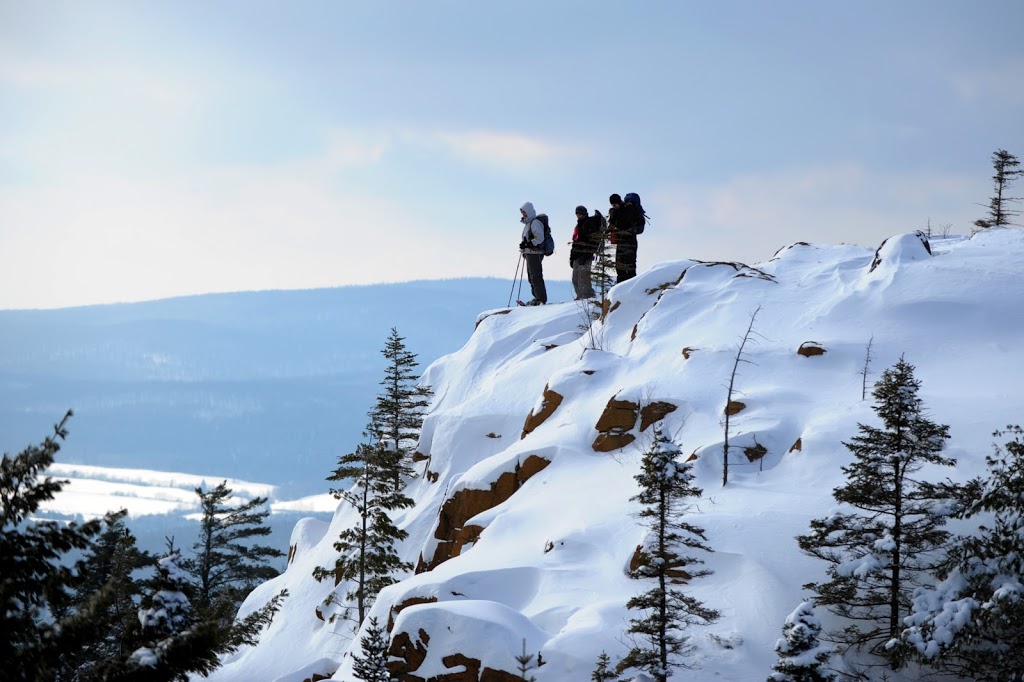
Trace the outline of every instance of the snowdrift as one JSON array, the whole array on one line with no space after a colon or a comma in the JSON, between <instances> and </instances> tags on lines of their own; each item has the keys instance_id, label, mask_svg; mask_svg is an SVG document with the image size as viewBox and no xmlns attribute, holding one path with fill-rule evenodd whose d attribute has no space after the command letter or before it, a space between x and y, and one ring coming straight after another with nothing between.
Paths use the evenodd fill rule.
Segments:
<instances>
[{"instance_id":1,"label":"snowdrift","mask_svg":"<svg viewBox=\"0 0 1024 682\"><path fill-rule=\"evenodd\" d=\"M530 672L540 682L588 679L602 650L615 661L625 653L626 601L642 589L625 571L645 532L633 515L639 454L658 420L694 463L703 494L688 519L704 529L714 553L703 557L714 574L685 586L687 591L724 615L716 624L691 630L699 679L760 680L767 676L784 619L808 596L800 585L823 577L824 565L799 553L794 537L834 506L830 491L842 482L840 467L851 459L841 442L856 434L858 422L875 424L869 392L874 381L903 355L914 366L933 420L952 426L948 453L960 462L953 475L962 480L982 472L993 429L1020 422L1024 363L1024 231L993 229L974 236L932 240L919 233L894 236L876 250L850 246L794 244L761 265L668 261L613 289L602 318L587 329L588 310L576 303L483 312L466 347L433 363L422 376L436 394L420 442L419 476L408 489L417 504L397 520L410 534L400 552L418 571L382 592L370 614L390 626L393 654L406 662L408 680L512 680L522 650L544 664ZM355 517L342 505L328 528L314 521L297 525L287 572L251 595L248 609L285 587L292 595L257 647L241 651L210 677L214 680L305 680L318 675L352 681L350 649L359 642L342 608L322 605L336 586L311 579L313 567L334 563L333 540ZM729 484L722 487L724 417L729 408ZM751 328L728 407L726 387L747 328Z\"/></svg>"}]
</instances>

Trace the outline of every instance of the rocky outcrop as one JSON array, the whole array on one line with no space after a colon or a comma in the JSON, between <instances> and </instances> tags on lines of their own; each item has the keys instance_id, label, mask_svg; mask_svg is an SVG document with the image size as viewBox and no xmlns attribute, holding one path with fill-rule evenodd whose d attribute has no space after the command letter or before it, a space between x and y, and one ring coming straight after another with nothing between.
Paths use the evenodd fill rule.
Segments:
<instances>
[{"instance_id":1,"label":"rocky outcrop","mask_svg":"<svg viewBox=\"0 0 1024 682\"><path fill-rule=\"evenodd\" d=\"M460 653L453 653L441 658L442 664L453 672L445 673L427 678L415 674L425 659L429 637L425 631L419 629L419 641L413 642L408 633L400 633L393 639L389 652L390 657L400 659L390 661L386 666L398 682L521 682L521 677L509 672L484 666L480 660Z\"/></svg>"},{"instance_id":2,"label":"rocky outcrop","mask_svg":"<svg viewBox=\"0 0 1024 682\"><path fill-rule=\"evenodd\" d=\"M666 572L669 581L675 584L683 584L692 579L692 575L680 567L686 564L675 555L671 554L666 557L667 559L669 568ZM637 572L644 567L650 565L653 556L644 552L642 546L638 545L635 550L631 558L629 566L629 571L630 575L637 575Z\"/></svg>"},{"instance_id":3,"label":"rocky outcrop","mask_svg":"<svg viewBox=\"0 0 1024 682\"><path fill-rule=\"evenodd\" d=\"M794 443L788 451L791 452L802 451L802 438L798 438Z\"/></svg>"},{"instance_id":4,"label":"rocky outcrop","mask_svg":"<svg viewBox=\"0 0 1024 682\"><path fill-rule=\"evenodd\" d=\"M819 356L825 354L827 351L818 344L818 342L812 341L804 341L797 350L797 354L806 357L810 357Z\"/></svg>"},{"instance_id":5,"label":"rocky outcrop","mask_svg":"<svg viewBox=\"0 0 1024 682\"><path fill-rule=\"evenodd\" d=\"M429 603L435 603L438 601L436 597L410 597L397 604L392 606L389 613L389 618L387 626L387 632L393 632L395 619L400 612L411 606Z\"/></svg>"},{"instance_id":6,"label":"rocky outcrop","mask_svg":"<svg viewBox=\"0 0 1024 682\"><path fill-rule=\"evenodd\" d=\"M686 347L682 350L682 354L685 360L689 360L691 356L697 349L693 347Z\"/></svg>"},{"instance_id":7,"label":"rocky outcrop","mask_svg":"<svg viewBox=\"0 0 1024 682\"><path fill-rule=\"evenodd\" d=\"M763 458L768 452L766 446L756 443L755 444L744 448L743 451L749 462L754 462Z\"/></svg>"},{"instance_id":8,"label":"rocky outcrop","mask_svg":"<svg viewBox=\"0 0 1024 682\"><path fill-rule=\"evenodd\" d=\"M560 405L564 399L563 395L551 390L545 386L540 410L535 414L532 409L525 420L521 438L524 438L533 431L551 416Z\"/></svg>"},{"instance_id":9,"label":"rocky outcrop","mask_svg":"<svg viewBox=\"0 0 1024 682\"><path fill-rule=\"evenodd\" d=\"M734 416L746 408L746 404L740 401L730 400L726 407L724 411L730 416Z\"/></svg>"},{"instance_id":10,"label":"rocky outcrop","mask_svg":"<svg viewBox=\"0 0 1024 682\"><path fill-rule=\"evenodd\" d=\"M623 448L636 440L636 436L630 433L636 425L639 417L641 432L677 409L676 405L667 402L657 401L645 404L642 409L637 403L626 400L620 400L613 397L607 404L595 427L599 433L592 446L596 452L609 452Z\"/></svg>"},{"instance_id":11,"label":"rocky outcrop","mask_svg":"<svg viewBox=\"0 0 1024 682\"><path fill-rule=\"evenodd\" d=\"M434 537L439 540L432 557L426 560L421 557L415 572L420 573L432 569L458 554L465 545L476 541L483 529L466 523L471 518L506 501L531 477L548 466L551 461L537 455L530 455L521 463L517 463L514 471L502 473L487 489L460 489L444 502L439 513Z\"/></svg>"}]
</instances>

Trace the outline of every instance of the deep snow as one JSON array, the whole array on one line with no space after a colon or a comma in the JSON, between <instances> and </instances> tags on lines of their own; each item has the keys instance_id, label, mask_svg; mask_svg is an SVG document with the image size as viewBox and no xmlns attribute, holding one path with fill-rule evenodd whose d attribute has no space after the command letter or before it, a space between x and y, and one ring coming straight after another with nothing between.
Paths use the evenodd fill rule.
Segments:
<instances>
[{"instance_id":1,"label":"deep snow","mask_svg":"<svg viewBox=\"0 0 1024 682\"><path fill-rule=\"evenodd\" d=\"M696 454L695 473L704 492L688 519L705 530L714 553L704 557L713 574L685 588L723 616L715 625L693 628L696 672L681 672L672 679L765 680L784 621L809 596L800 585L824 577L825 565L799 552L794 537L835 506L830 492L843 481L840 467L852 458L841 443L857 433L857 423L879 423L861 392L867 347L871 342L870 383L902 356L914 365L931 418L952 428L946 454L959 460L952 476L960 481L982 473L994 430L1019 421L1024 380L1024 231L997 228L973 236L931 240L931 254L918 233L894 236L880 248L795 244L755 267L726 263L666 262L611 290L612 310L590 335L579 329L584 316L576 303L484 312L464 348L433 363L423 374L436 393L419 445L436 480L419 477L408 488L417 505L397 519L410 534L400 553L412 563L432 553L441 504L462 489L482 489L535 454L551 461L504 502L466 522L485 529L460 555L384 590L370 614L387 623L391 607L413 597L438 600L407 607L394 620L394 633L429 634L426 658L414 674L426 678L463 669L447 667L443 658L456 652L482 661L482 666L514 672L523 641L529 653L541 652L546 665L531 672L541 682L588 679L602 650L616 660L625 653L626 601L642 589L624 571L643 534L630 499L645 435L616 453L595 452L596 424L610 398L677 405L662 423L684 452ZM358 638L345 621L321 621L316 612L334 586L311 579L313 567L334 563L337 532L353 522L353 513L342 506L331 523L300 521L291 537L296 553L285 574L255 590L242 610L251 609L284 587L292 594L258 646L238 653L210 678L215 681L272 680L298 682L316 672L352 681L348 649ZM748 406L731 419L730 442L740 445L762 444L768 454L752 463L735 450L728 486L722 487L723 414L729 377L741 338L756 310L753 331L736 378L736 398ZM526 414L540 408L545 387L565 397L550 418L521 439ZM796 353L807 342L827 351L811 358ZM830 613L818 610L825 628L835 624Z\"/></svg>"}]
</instances>

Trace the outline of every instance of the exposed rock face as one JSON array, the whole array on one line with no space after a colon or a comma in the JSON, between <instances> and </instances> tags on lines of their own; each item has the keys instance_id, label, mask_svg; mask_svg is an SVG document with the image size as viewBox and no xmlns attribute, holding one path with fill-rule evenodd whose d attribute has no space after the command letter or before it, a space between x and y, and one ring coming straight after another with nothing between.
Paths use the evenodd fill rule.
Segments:
<instances>
[{"instance_id":1,"label":"exposed rock face","mask_svg":"<svg viewBox=\"0 0 1024 682\"><path fill-rule=\"evenodd\" d=\"M745 403L738 401L732 400L726 405L725 411L728 415L732 416L737 414L747 407Z\"/></svg>"},{"instance_id":2,"label":"exposed rock face","mask_svg":"<svg viewBox=\"0 0 1024 682\"><path fill-rule=\"evenodd\" d=\"M602 313L600 317L600 321L604 321L606 317L620 306L621 302L617 300L612 306L609 299L606 299L602 305Z\"/></svg>"},{"instance_id":3,"label":"exposed rock face","mask_svg":"<svg viewBox=\"0 0 1024 682\"><path fill-rule=\"evenodd\" d=\"M683 584L692 579L692 575L681 568L683 564L676 555L669 555L667 558L669 567L665 574L671 583L678 584ZM643 552L642 546L638 545L631 558L629 566L629 573L632 575L644 566L648 566L653 557L649 554Z\"/></svg>"},{"instance_id":4,"label":"exposed rock face","mask_svg":"<svg viewBox=\"0 0 1024 682\"><path fill-rule=\"evenodd\" d=\"M650 426L676 410L677 406L671 403L660 401L656 401L644 405L640 412L640 428L641 432L645 431Z\"/></svg>"},{"instance_id":5,"label":"exposed rock face","mask_svg":"<svg viewBox=\"0 0 1024 682\"><path fill-rule=\"evenodd\" d=\"M524 438L550 417L560 405L564 398L561 394L551 390L545 385L541 408L535 415L532 409L525 420L521 438Z\"/></svg>"},{"instance_id":6,"label":"exposed rock face","mask_svg":"<svg viewBox=\"0 0 1024 682\"><path fill-rule=\"evenodd\" d=\"M458 554L465 545L476 541L483 529L477 526L466 526L466 522L473 517L506 501L531 477L549 465L551 461L536 455L530 455L511 472L504 472L487 490L473 489L464 489L457 492L444 502L439 513L438 524L434 536L439 542L433 556L427 561L421 558L415 572L420 573L432 569Z\"/></svg>"},{"instance_id":7,"label":"exposed rock face","mask_svg":"<svg viewBox=\"0 0 1024 682\"><path fill-rule=\"evenodd\" d=\"M802 451L802 438L798 438L794 443L789 450L789 452Z\"/></svg>"},{"instance_id":8,"label":"exposed rock face","mask_svg":"<svg viewBox=\"0 0 1024 682\"><path fill-rule=\"evenodd\" d=\"M509 309L501 310L482 317L476 322L474 329L478 328L481 323L486 319L491 316L498 315L502 315L509 314L512 310L510 307Z\"/></svg>"},{"instance_id":9,"label":"exposed rock face","mask_svg":"<svg viewBox=\"0 0 1024 682\"><path fill-rule=\"evenodd\" d=\"M746 447L743 451L749 462L754 462L763 458L768 452L765 446L760 444L755 443L753 446Z\"/></svg>"},{"instance_id":10,"label":"exposed rock face","mask_svg":"<svg viewBox=\"0 0 1024 682\"><path fill-rule=\"evenodd\" d=\"M639 413L639 405L631 401L619 400L613 397L608 403L604 411L595 426L599 433L592 446L595 451L602 452L609 452L627 446L637 438L629 432L635 426Z\"/></svg>"},{"instance_id":11,"label":"exposed rock face","mask_svg":"<svg viewBox=\"0 0 1024 682\"><path fill-rule=\"evenodd\" d=\"M691 347L686 347L682 350L682 354L685 359L689 360L692 354L698 349Z\"/></svg>"},{"instance_id":12,"label":"exposed rock face","mask_svg":"<svg viewBox=\"0 0 1024 682\"><path fill-rule=\"evenodd\" d=\"M804 341L798 349L797 354L806 357L820 356L828 352L815 341Z\"/></svg>"},{"instance_id":13,"label":"exposed rock face","mask_svg":"<svg viewBox=\"0 0 1024 682\"><path fill-rule=\"evenodd\" d=\"M429 603L435 603L438 601L436 597L411 597L391 607L389 614L389 618L387 626L387 632L392 632L394 628L394 619L404 609L415 605Z\"/></svg>"},{"instance_id":14,"label":"exposed rock face","mask_svg":"<svg viewBox=\"0 0 1024 682\"><path fill-rule=\"evenodd\" d=\"M605 409L595 426L599 433L592 446L596 452L609 452L624 447L635 441L636 436L630 433L640 418L640 430L644 431L654 423L677 409L677 405L659 401L648 403L641 409L638 404L627 400L620 400L613 397L607 404Z\"/></svg>"},{"instance_id":15,"label":"exposed rock face","mask_svg":"<svg viewBox=\"0 0 1024 682\"><path fill-rule=\"evenodd\" d=\"M389 652L390 656L401 660L388 662L387 667L399 682L521 682L522 677L502 670L484 667L480 660L459 653L455 653L442 657L441 661L451 672L427 678L413 674L421 667L426 655L426 647L429 642L429 637L425 631L420 628L419 633L420 641L414 643L407 633L400 633L393 639Z\"/></svg>"}]
</instances>

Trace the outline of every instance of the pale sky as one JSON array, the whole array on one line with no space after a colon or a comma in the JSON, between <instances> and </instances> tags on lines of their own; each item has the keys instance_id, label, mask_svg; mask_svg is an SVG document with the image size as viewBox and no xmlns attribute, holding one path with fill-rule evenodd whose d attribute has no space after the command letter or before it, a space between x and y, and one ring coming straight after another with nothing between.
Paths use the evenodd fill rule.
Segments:
<instances>
[{"instance_id":1,"label":"pale sky","mask_svg":"<svg viewBox=\"0 0 1024 682\"><path fill-rule=\"evenodd\" d=\"M526 200L550 215L557 243L569 240L577 204L606 211L608 194L638 191L653 222L639 240L639 269L670 259L738 260L754 265L795 241L875 245L889 235L927 227L967 234L991 193L991 153L1000 147L1024 158L1024 2L1017 0L715 1L517 0L513 2L427 1L348 2L0 0L0 308L60 307L223 291L314 287L479 275L512 278L518 261L519 206ZM545 262L547 278L568 279L567 246Z\"/></svg>"}]
</instances>

